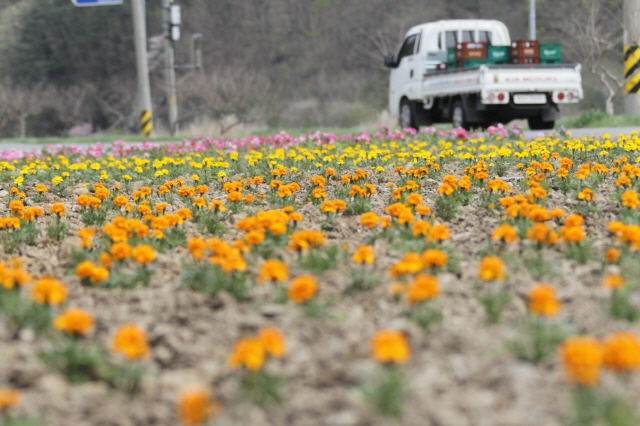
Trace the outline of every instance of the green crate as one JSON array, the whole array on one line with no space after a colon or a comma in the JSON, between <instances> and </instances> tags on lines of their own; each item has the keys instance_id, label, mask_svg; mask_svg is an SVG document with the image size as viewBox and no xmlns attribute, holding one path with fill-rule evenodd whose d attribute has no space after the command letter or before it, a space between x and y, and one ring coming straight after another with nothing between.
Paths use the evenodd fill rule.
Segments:
<instances>
[{"instance_id":1,"label":"green crate","mask_svg":"<svg viewBox=\"0 0 640 426\"><path fill-rule=\"evenodd\" d=\"M562 63L561 59L540 59L540 64L560 64Z\"/></svg>"},{"instance_id":2,"label":"green crate","mask_svg":"<svg viewBox=\"0 0 640 426\"><path fill-rule=\"evenodd\" d=\"M510 58L510 46L488 46L487 53L487 59L493 63L497 64L498 63L508 63Z\"/></svg>"},{"instance_id":3,"label":"green crate","mask_svg":"<svg viewBox=\"0 0 640 426\"><path fill-rule=\"evenodd\" d=\"M455 64L457 58L456 57L456 48L454 47L452 47L447 49L447 62L448 64L452 63Z\"/></svg>"},{"instance_id":4,"label":"green crate","mask_svg":"<svg viewBox=\"0 0 640 426\"><path fill-rule=\"evenodd\" d=\"M478 60L475 59L471 60L466 60L460 61L463 68L467 68L478 67L481 65L490 63L486 60Z\"/></svg>"},{"instance_id":5,"label":"green crate","mask_svg":"<svg viewBox=\"0 0 640 426\"><path fill-rule=\"evenodd\" d=\"M540 44L539 53L539 58L542 60L562 60L562 46L558 43L544 43Z\"/></svg>"}]
</instances>

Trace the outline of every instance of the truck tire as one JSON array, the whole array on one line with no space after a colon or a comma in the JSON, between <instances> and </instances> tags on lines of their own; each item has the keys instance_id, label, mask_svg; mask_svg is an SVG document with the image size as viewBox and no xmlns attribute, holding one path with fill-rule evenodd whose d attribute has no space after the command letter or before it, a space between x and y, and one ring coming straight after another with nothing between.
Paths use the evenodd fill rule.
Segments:
<instances>
[{"instance_id":1,"label":"truck tire","mask_svg":"<svg viewBox=\"0 0 640 426\"><path fill-rule=\"evenodd\" d=\"M547 121L543 120L541 116L534 117L528 117L528 123L530 130L550 130L554 128L555 124L555 120Z\"/></svg>"},{"instance_id":2,"label":"truck tire","mask_svg":"<svg viewBox=\"0 0 640 426\"><path fill-rule=\"evenodd\" d=\"M415 107L414 103L405 98L403 98L400 103L399 114L399 125L402 129L409 128L413 128L417 130L418 126L416 122L416 118Z\"/></svg>"},{"instance_id":3,"label":"truck tire","mask_svg":"<svg viewBox=\"0 0 640 426\"><path fill-rule=\"evenodd\" d=\"M467 120L466 115L467 115L462 102L460 100L456 100L453 104L451 111L451 117L452 123L454 128L463 128L469 131L469 124Z\"/></svg>"}]
</instances>

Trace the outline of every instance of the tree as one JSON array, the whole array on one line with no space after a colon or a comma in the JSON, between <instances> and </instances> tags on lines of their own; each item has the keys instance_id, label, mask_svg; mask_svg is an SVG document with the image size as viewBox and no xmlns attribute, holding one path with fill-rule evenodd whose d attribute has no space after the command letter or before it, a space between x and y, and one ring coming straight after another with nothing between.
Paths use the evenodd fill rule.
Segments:
<instances>
[{"instance_id":1,"label":"tree","mask_svg":"<svg viewBox=\"0 0 640 426\"><path fill-rule=\"evenodd\" d=\"M623 33L622 14L622 2L618 0L579 0L566 2L572 13L567 13L560 22L555 23L554 28L565 36L564 48L568 54L576 58L587 70L598 78L602 84L605 91L605 111L608 116L612 116L614 112L614 102L623 92L625 80L621 73L622 55L622 37Z\"/></svg>"}]
</instances>

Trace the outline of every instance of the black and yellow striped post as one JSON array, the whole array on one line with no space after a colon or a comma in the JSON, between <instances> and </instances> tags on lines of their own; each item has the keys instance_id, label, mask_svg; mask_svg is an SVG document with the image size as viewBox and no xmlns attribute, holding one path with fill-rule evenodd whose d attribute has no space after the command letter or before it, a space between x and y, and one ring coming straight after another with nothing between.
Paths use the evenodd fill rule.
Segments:
<instances>
[{"instance_id":1,"label":"black and yellow striped post","mask_svg":"<svg viewBox=\"0 0 640 426\"><path fill-rule=\"evenodd\" d=\"M638 45L624 45L624 65L625 87L625 94L637 94L640 90L640 67L640 49Z\"/></svg>"},{"instance_id":2,"label":"black and yellow striped post","mask_svg":"<svg viewBox=\"0 0 640 426\"><path fill-rule=\"evenodd\" d=\"M141 133L146 136L150 136L153 129L152 114L153 113L149 110L142 110L141 113L140 119L141 129Z\"/></svg>"}]
</instances>

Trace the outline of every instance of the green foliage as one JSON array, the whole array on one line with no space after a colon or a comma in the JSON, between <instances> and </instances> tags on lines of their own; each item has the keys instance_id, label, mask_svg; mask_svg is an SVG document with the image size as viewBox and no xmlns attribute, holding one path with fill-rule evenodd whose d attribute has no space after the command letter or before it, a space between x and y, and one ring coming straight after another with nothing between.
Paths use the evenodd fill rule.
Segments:
<instances>
[{"instance_id":1,"label":"green foliage","mask_svg":"<svg viewBox=\"0 0 640 426\"><path fill-rule=\"evenodd\" d=\"M127 362L121 365L113 363L109 358L107 353L100 343L85 340L81 338L62 335L61 339L53 342L54 347L48 351L41 353L40 357L45 364L64 375L67 380L72 383L82 383L88 381L103 381L113 388L129 393L135 392L138 388L139 383L145 373L144 365L137 361Z\"/></svg>"},{"instance_id":2,"label":"green foliage","mask_svg":"<svg viewBox=\"0 0 640 426\"><path fill-rule=\"evenodd\" d=\"M570 333L568 328L562 324L554 323L547 318L535 316L528 316L517 324L518 337L507 342L507 348L520 359L528 361L537 364L551 357L556 351L557 346L568 337Z\"/></svg>"},{"instance_id":3,"label":"green foliage","mask_svg":"<svg viewBox=\"0 0 640 426\"><path fill-rule=\"evenodd\" d=\"M374 409L379 413L385 416L393 418L400 418L403 411L402 403L407 391L407 382L403 373L400 368L394 365L387 365L381 373L362 388L363 393L365 398Z\"/></svg>"},{"instance_id":4,"label":"green foliage","mask_svg":"<svg viewBox=\"0 0 640 426\"><path fill-rule=\"evenodd\" d=\"M335 268L339 260L340 248L336 246L331 246L323 249L310 250L300 261L300 266L314 273L319 274L327 270Z\"/></svg>"},{"instance_id":5,"label":"green foliage","mask_svg":"<svg viewBox=\"0 0 640 426\"><path fill-rule=\"evenodd\" d=\"M219 291L224 290L238 300L244 300L248 295L249 288L248 281L248 274L244 272L229 274L225 272L216 266L208 263L185 266L182 278L182 285L187 288L197 291L213 295L217 294Z\"/></svg>"},{"instance_id":6,"label":"green foliage","mask_svg":"<svg viewBox=\"0 0 640 426\"><path fill-rule=\"evenodd\" d=\"M506 288L501 288L499 289L490 289L477 293L476 297L483 307L485 311L487 323L492 324L501 322L503 309L511 302L511 295Z\"/></svg>"},{"instance_id":7,"label":"green foliage","mask_svg":"<svg viewBox=\"0 0 640 426\"><path fill-rule=\"evenodd\" d=\"M247 400L263 407L274 405L280 406L283 403L281 395L283 386L285 385L285 381L280 377L266 373L265 371L260 370L258 371L246 371L241 382L241 396Z\"/></svg>"},{"instance_id":8,"label":"green foliage","mask_svg":"<svg viewBox=\"0 0 640 426\"><path fill-rule=\"evenodd\" d=\"M618 426L633 426L640 423L640 414L637 410L635 404L618 396L608 394L601 390L587 387L578 387L573 390L572 398L573 400L573 411L572 416L567 422L567 426L586 426L595 425Z\"/></svg>"},{"instance_id":9,"label":"green foliage","mask_svg":"<svg viewBox=\"0 0 640 426\"><path fill-rule=\"evenodd\" d=\"M9 320L10 327L14 333L28 327L38 333L44 333L50 329L52 317L52 311L48 306L40 305L32 301L22 297L18 289L8 290L0 288L0 315L6 316Z\"/></svg>"}]
</instances>

